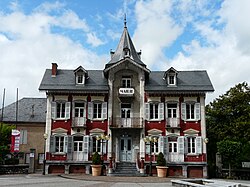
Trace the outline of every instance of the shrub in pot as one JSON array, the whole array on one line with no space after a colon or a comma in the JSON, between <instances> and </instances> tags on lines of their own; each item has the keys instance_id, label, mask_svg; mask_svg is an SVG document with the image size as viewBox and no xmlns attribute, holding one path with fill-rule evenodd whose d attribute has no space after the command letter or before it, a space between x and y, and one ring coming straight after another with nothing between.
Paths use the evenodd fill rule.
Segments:
<instances>
[{"instance_id":1,"label":"shrub in pot","mask_svg":"<svg viewBox=\"0 0 250 187\"><path fill-rule=\"evenodd\" d=\"M91 164L92 170L92 176L100 176L101 174L102 166L101 162L102 163L101 157L98 152L95 152L93 156L92 157L92 166Z\"/></svg>"},{"instance_id":2,"label":"shrub in pot","mask_svg":"<svg viewBox=\"0 0 250 187\"><path fill-rule=\"evenodd\" d=\"M164 154L161 152L160 152L157 158L157 164L156 169L157 167L157 173L158 177L166 177L167 172L166 161L164 157Z\"/></svg>"}]
</instances>

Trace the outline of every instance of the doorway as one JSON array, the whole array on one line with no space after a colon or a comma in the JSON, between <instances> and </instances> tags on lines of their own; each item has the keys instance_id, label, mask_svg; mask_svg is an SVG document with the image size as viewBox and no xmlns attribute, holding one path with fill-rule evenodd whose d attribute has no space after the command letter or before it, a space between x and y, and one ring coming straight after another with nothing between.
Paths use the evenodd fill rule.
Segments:
<instances>
[{"instance_id":1,"label":"doorway","mask_svg":"<svg viewBox=\"0 0 250 187\"><path fill-rule=\"evenodd\" d=\"M132 140L131 136L127 135L128 136L122 136L120 139L120 161L125 162L131 162L132 160Z\"/></svg>"}]
</instances>

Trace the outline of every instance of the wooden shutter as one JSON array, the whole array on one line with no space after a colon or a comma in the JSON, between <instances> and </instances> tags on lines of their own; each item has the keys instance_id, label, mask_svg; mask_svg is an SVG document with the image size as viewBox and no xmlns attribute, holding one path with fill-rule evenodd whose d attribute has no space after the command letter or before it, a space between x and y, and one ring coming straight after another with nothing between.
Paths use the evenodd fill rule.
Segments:
<instances>
[{"instance_id":1,"label":"wooden shutter","mask_svg":"<svg viewBox=\"0 0 250 187\"><path fill-rule=\"evenodd\" d=\"M65 119L70 119L70 107L71 103L70 102L66 102L65 106L66 104L65 111Z\"/></svg>"},{"instance_id":2,"label":"wooden shutter","mask_svg":"<svg viewBox=\"0 0 250 187\"><path fill-rule=\"evenodd\" d=\"M145 103L145 119L148 120L149 120L150 113L149 106L150 108L150 104L149 103Z\"/></svg>"},{"instance_id":3,"label":"wooden shutter","mask_svg":"<svg viewBox=\"0 0 250 187\"><path fill-rule=\"evenodd\" d=\"M159 109L159 120L164 120L164 103L159 103L159 107L158 105Z\"/></svg>"},{"instance_id":4,"label":"wooden shutter","mask_svg":"<svg viewBox=\"0 0 250 187\"><path fill-rule=\"evenodd\" d=\"M203 137L199 136L198 137L197 136L195 140L196 150L197 155L198 154L202 154L202 138Z\"/></svg>"},{"instance_id":5,"label":"wooden shutter","mask_svg":"<svg viewBox=\"0 0 250 187\"><path fill-rule=\"evenodd\" d=\"M185 150L184 143L184 136L179 136L177 140L177 146L179 155L180 154L184 154L184 150L185 152L184 148Z\"/></svg>"},{"instance_id":6,"label":"wooden shutter","mask_svg":"<svg viewBox=\"0 0 250 187\"><path fill-rule=\"evenodd\" d=\"M181 119L185 121L186 119L186 103L181 103Z\"/></svg>"},{"instance_id":7,"label":"wooden shutter","mask_svg":"<svg viewBox=\"0 0 250 187\"><path fill-rule=\"evenodd\" d=\"M93 103L92 102L88 102L88 119L92 120L93 118Z\"/></svg>"},{"instance_id":8,"label":"wooden shutter","mask_svg":"<svg viewBox=\"0 0 250 187\"><path fill-rule=\"evenodd\" d=\"M159 152L162 152L164 155L164 140L163 136L159 136L158 142Z\"/></svg>"},{"instance_id":9,"label":"wooden shutter","mask_svg":"<svg viewBox=\"0 0 250 187\"><path fill-rule=\"evenodd\" d=\"M68 136L64 136L64 143L63 152L67 153L68 149Z\"/></svg>"},{"instance_id":10,"label":"wooden shutter","mask_svg":"<svg viewBox=\"0 0 250 187\"><path fill-rule=\"evenodd\" d=\"M75 102L72 102L72 118L76 117L75 116Z\"/></svg>"},{"instance_id":11,"label":"wooden shutter","mask_svg":"<svg viewBox=\"0 0 250 187\"><path fill-rule=\"evenodd\" d=\"M84 143L83 147L84 161L88 161L89 147L89 136L87 135L85 136L84 137Z\"/></svg>"},{"instance_id":12,"label":"wooden shutter","mask_svg":"<svg viewBox=\"0 0 250 187\"><path fill-rule=\"evenodd\" d=\"M105 140L105 142L104 140L102 144L104 145L100 145L103 147L103 154L106 154L107 152L107 147L108 141Z\"/></svg>"},{"instance_id":13,"label":"wooden shutter","mask_svg":"<svg viewBox=\"0 0 250 187\"><path fill-rule=\"evenodd\" d=\"M107 102L103 102L102 105L102 119L107 119Z\"/></svg>"},{"instance_id":14,"label":"wooden shutter","mask_svg":"<svg viewBox=\"0 0 250 187\"><path fill-rule=\"evenodd\" d=\"M168 143L168 137L167 136L163 136L163 142L164 148L164 152L163 152L165 156L168 154L169 147L168 149L169 146Z\"/></svg>"},{"instance_id":15,"label":"wooden shutter","mask_svg":"<svg viewBox=\"0 0 250 187\"><path fill-rule=\"evenodd\" d=\"M200 103L195 103L195 117L197 121L200 120Z\"/></svg>"},{"instance_id":16,"label":"wooden shutter","mask_svg":"<svg viewBox=\"0 0 250 187\"><path fill-rule=\"evenodd\" d=\"M50 153L54 153L55 151L55 136L50 136Z\"/></svg>"},{"instance_id":17,"label":"wooden shutter","mask_svg":"<svg viewBox=\"0 0 250 187\"><path fill-rule=\"evenodd\" d=\"M51 102L51 117L52 119L56 119L56 102Z\"/></svg>"},{"instance_id":18,"label":"wooden shutter","mask_svg":"<svg viewBox=\"0 0 250 187\"><path fill-rule=\"evenodd\" d=\"M68 160L72 160L73 158L73 136L69 135L68 138L68 145L67 154L67 158Z\"/></svg>"}]
</instances>

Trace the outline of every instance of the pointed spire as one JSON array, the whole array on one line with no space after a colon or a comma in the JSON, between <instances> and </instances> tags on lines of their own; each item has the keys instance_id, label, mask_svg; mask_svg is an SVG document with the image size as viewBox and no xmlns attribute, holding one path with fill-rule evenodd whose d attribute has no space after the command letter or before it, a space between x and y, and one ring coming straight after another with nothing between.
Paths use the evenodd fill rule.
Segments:
<instances>
[{"instance_id":1,"label":"pointed spire","mask_svg":"<svg viewBox=\"0 0 250 187\"><path fill-rule=\"evenodd\" d=\"M127 28L127 23L126 16L126 12L124 15L124 28Z\"/></svg>"}]
</instances>

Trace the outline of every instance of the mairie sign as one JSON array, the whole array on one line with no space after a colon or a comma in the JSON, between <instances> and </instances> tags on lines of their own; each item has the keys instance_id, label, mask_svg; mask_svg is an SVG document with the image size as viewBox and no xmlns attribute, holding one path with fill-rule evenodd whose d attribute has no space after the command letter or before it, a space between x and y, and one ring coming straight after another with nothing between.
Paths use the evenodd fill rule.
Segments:
<instances>
[{"instance_id":1,"label":"mairie sign","mask_svg":"<svg viewBox=\"0 0 250 187\"><path fill-rule=\"evenodd\" d=\"M124 95L133 95L134 93L134 88L120 88L119 90L119 94Z\"/></svg>"}]
</instances>

